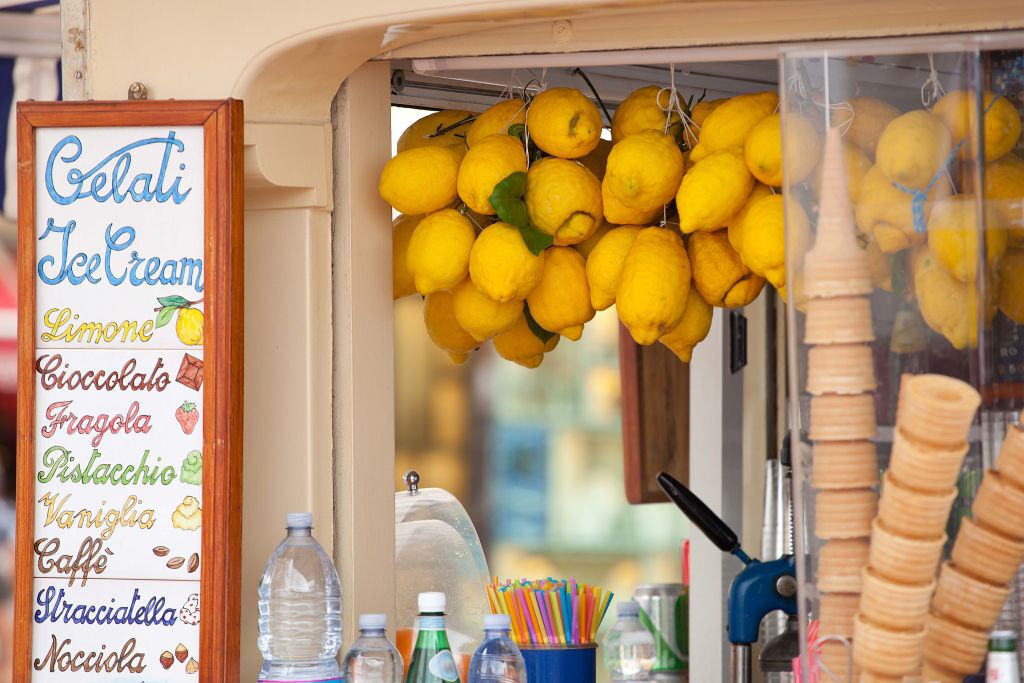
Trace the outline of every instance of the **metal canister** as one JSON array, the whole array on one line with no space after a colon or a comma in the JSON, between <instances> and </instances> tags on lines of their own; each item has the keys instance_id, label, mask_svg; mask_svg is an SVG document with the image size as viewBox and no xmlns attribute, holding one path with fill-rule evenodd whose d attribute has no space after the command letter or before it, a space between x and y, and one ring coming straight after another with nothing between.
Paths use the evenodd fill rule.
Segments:
<instances>
[{"instance_id":1,"label":"metal canister","mask_svg":"<svg viewBox=\"0 0 1024 683\"><path fill-rule=\"evenodd\" d=\"M688 669L688 589L682 584L674 584L647 584L638 586L634 592L634 599L641 608L640 620L653 635L656 643L656 656L652 672L658 680L685 680Z\"/></svg>"},{"instance_id":2,"label":"metal canister","mask_svg":"<svg viewBox=\"0 0 1024 683\"><path fill-rule=\"evenodd\" d=\"M997 630L989 633L988 652L986 666L986 681L990 683L1020 683L1017 655L1017 632L1012 630Z\"/></svg>"}]
</instances>

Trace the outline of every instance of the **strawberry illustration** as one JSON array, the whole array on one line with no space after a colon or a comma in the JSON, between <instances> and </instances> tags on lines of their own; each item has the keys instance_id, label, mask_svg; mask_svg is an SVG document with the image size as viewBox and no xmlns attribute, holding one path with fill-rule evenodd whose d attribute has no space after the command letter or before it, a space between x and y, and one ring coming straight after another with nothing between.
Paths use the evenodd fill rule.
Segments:
<instances>
[{"instance_id":1,"label":"strawberry illustration","mask_svg":"<svg viewBox=\"0 0 1024 683\"><path fill-rule=\"evenodd\" d=\"M193 431L199 419L199 412L193 402L185 401L182 405L178 407L175 413L176 418L180 424L182 429L185 434L191 434Z\"/></svg>"}]
</instances>

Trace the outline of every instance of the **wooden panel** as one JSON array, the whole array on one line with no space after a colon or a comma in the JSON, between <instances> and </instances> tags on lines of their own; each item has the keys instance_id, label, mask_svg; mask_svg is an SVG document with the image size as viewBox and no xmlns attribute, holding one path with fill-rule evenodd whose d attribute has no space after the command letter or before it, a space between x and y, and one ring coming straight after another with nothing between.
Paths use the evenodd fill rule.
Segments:
<instances>
[{"instance_id":1,"label":"wooden panel","mask_svg":"<svg viewBox=\"0 0 1024 683\"><path fill-rule=\"evenodd\" d=\"M668 502L656 482L658 472L666 471L685 484L689 479L689 366L679 360L671 350L659 343L646 347L635 344L625 327L620 325L620 366L622 390L622 422L625 485L627 500L632 504Z\"/></svg>"},{"instance_id":2,"label":"wooden panel","mask_svg":"<svg viewBox=\"0 0 1024 683\"><path fill-rule=\"evenodd\" d=\"M201 126L204 146L203 267L204 334L201 344L203 360L202 503L200 591L201 618L199 628L199 679L204 683L235 682L239 677L239 636L242 449L243 286L242 183L242 103L236 99L223 101L18 103L19 268L18 281L19 313L17 515L13 681L27 683L33 673L32 628L34 601L35 412L36 294L36 130L46 128L71 127ZM145 663L145 678L159 677L160 665L155 657ZM132 547L131 551L141 553L148 549ZM126 674L112 674L123 681Z\"/></svg>"}]
</instances>

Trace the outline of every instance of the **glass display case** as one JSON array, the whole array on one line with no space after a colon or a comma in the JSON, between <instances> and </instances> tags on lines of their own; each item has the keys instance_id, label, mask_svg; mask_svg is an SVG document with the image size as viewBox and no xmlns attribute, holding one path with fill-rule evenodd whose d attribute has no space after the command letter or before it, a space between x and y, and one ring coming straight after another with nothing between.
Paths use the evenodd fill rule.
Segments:
<instances>
[{"instance_id":1,"label":"glass display case","mask_svg":"<svg viewBox=\"0 0 1024 683\"><path fill-rule=\"evenodd\" d=\"M824 680L886 680L919 675L923 681L959 681L981 669L991 629L1021 629L1018 568L1024 556L1024 480L1017 481L1014 457L1024 456L1024 433L1015 427L1024 399L1024 166L1021 138L1024 53L982 36L854 43L788 51L781 60L780 84L785 178L790 425L793 430L797 559L803 668L819 669Z\"/></svg>"}]
</instances>

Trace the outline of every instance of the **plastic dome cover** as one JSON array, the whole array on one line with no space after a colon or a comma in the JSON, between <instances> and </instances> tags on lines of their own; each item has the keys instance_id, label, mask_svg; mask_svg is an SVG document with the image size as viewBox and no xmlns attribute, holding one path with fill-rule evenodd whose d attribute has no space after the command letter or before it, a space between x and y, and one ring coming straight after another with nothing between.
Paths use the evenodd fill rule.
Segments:
<instances>
[{"instance_id":1,"label":"plastic dome cover","mask_svg":"<svg viewBox=\"0 0 1024 683\"><path fill-rule=\"evenodd\" d=\"M482 635L483 616L489 612L486 595L489 574L486 561L475 527L461 503L448 491L438 488L425 488L412 495L407 491L396 492L396 577L397 627L401 630L415 627L417 612L417 597L420 592L443 591L447 597L447 631L453 652L464 656L467 663ZM399 634L399 648L405 658L404 638Z\"/></svg>"}]
</instances>

